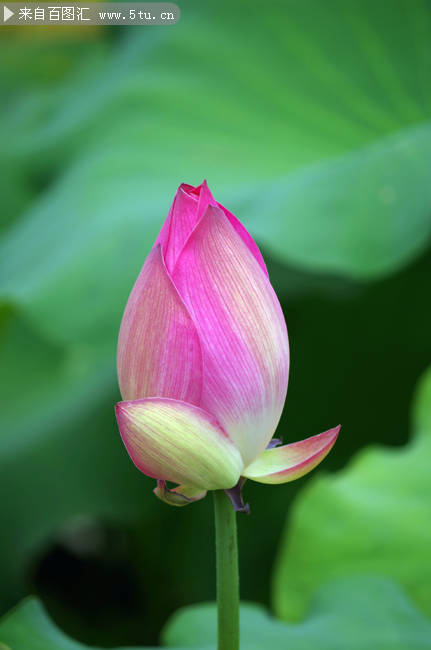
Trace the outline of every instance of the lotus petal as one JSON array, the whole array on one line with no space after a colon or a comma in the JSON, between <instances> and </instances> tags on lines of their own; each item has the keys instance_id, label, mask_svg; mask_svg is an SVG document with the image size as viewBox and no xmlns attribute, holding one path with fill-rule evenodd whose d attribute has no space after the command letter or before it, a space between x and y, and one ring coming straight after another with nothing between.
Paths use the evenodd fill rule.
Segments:
<instances>
[{"instance_id":1,"label":"lotus petal","mask_svg":"<svg viewBox=\"0 0 431 650\"><path fill-rule=\"evenodd\" d=\"M188 239L177 260L172 276L173 281L189 310L198 330L204 365L204 377L201 406L217 420L229 434L239 449L245 465L249 465L260 456L272 437L278 423L284 404L288 381L289 351L286 327L281 307L267 277L244 241L236 232L221 208L209 205Z\"/></svg>"},{"instance_id":2,"label":"lotus petal","mask_svg":"<svg viewBox=\"0 0 431 650\"><path fill-rule=\"evenodd\" d=\"M120 329L117 358L118 375L121 393L124 400L131 400L159 396L185 401L199 406L202 389L202 358L198 333L188 310L178 293L166 269L162 257L160 244L151 251L137 280L127 303Z\"/></svg>"},{"instance_id":3,"label":"lotus petal","mask_svg":"<svg viewBox=\"0 0 431 650\"><path fill-rule=\"evenodd\" d=\"M120 402L116 407L117 420L122 438L132 460L139 470L151 477L166 480L189 487L203 490L228 489L237 484L243 467L243 463L239 451L229 436L212 416L201 409L181 401L159 398Z\"/></svg>"},{"instance_id":4,"label":"lotus petal","mask_svg":"<svg viewBox=\"0 0 431 650\"><path fill-rule=\"evenodd\" d=\"M302 441L287 445L266 450L256 461L244 469L241 475L255 481L263 483L278 484L288 482L299 478L311 471L324 459L334 445L341 427L337 427Z\"/></svg>"}]
</instances>

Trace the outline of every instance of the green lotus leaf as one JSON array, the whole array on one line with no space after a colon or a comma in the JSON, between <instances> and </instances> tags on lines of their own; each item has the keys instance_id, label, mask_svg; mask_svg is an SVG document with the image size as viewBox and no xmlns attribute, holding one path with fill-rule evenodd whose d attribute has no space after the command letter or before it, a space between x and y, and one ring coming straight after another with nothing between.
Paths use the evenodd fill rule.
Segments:
<instances>
[{"instance_id":1,"label":"green lotus leaf","mask_svg":"<svg viewBox=\"0 0 431 650\"><path fill-rule=\"evenodd\" d=\"M431 483L429 470L431 462L431 369L422 378L413 409L413 437L405 447L365 447L344 470L332 475L316 476L297 497L286 530L274 572L273 584L274 588L273 601L276 613L284 619L296 620L302 617L316 588L331 578L354 574L376 574L392 578L401 584L415 604L431 616L431 566L429 560L429 550L431 546Z\"/></svg>"},{"instance_id":2,"label":"green lotus leaf","mask_svg":"<svg viewBox=\"0 0 431 650\"><path fill-rule=\"evenodd\" d=\"M297 624L287 624L270 616L263 606L252 604L244 604L241 609L241 647L245 650L261 650L266 647L276 650L291 648L299 650L347 650L423 650L431 648L431 623L412 604L395 583L384 579L363 576L338 580L322 586L313 597L312 604L305 619ZM168 647L216 648L216 608L214 604L205 604L180 610L169 620L161 639Z\"/></svg>"}]
</instances>

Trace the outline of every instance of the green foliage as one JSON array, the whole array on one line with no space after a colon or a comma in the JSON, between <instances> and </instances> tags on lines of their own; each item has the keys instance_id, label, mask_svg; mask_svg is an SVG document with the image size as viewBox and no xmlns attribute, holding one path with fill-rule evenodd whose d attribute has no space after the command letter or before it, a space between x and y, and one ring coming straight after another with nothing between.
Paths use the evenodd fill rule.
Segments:
<instances>
[{"instance_id":1,"label":"green foliage","mask_svg":"<svg viewBox=\"0 0 431 650\"><path fill-rule=\"evenodd\" d=\"M19 605L0 621L0 650L6 650L9 645L11 650L84 650L89 647L76 642L65 634L51 621L41 603L35 598L28 598ZM124 648L119 650L133 650ZM2 648L2 642L6 647Z\"/></svg>"},{"instance_id":2,"label":"green foliage","mask_svg":"<svg viewBox=\"0 0 431 650\"><path fill-rule=\"evenodd\" d=\"M285 619L296 620L302 616L315 589L330 578L354 574L373 574L391 577L401 584L412 599L422 610L431 616L431 568L429 560L429 550L431 546L431 494L430 469L431 457L431 369L423 378L414 410L414 438L403 448L364 448L348 467L337 474L317 477L309 483L296 500L287 528L274 574L274 607L278 615Z\"/></svg>"},{"instance_id":3,"label":"green foliage","mask_svg":"<svg viewBox=\"0 0 431 650\"><path fill-rule=\"evenodd\" d=\"M110 55L97 75L67 82L56 93L46 92L42 99L49 108L38 114L22 105L9 116L2 147L4 159L38 166L38 173L52 174L59 162L68 169L6 242L2 253L6 273L15 277L6 286L9 293L23 300L34 318L57 297L68 296L54 309L52 329L62 328L71 315L70 335L121 312L122 286L129 284L164 217L175 188L181 180L199 183L204 172L218 197L230 206L267 248L281 259L309 268L330 270L356 277L373 277L393 271L422 249L429 237L431 108L429 59L426 55L431 31L429 5L413 0L394 0L389 21L387 3L348 2L341 11L337 1L275 4L265 18L257 5L211 3L203 9L193 2L186 3L180 25L174 29L156 28L147 37L136 31ZM77 306L91 295L98 297L83 322L76 323ZM30 297L29 268L36 272ZM40 233L36 241L28 239L30 230ZM109 295L103 290L109 280L113 285Z\"/></svg>"},{"instance_id":4,"label":"green foliage","mask_svg":"<svg viewBox=\"0 0 431 650\"><path fill-rule=\"evenodd\" d=\"M118 435L113 406L118 398L114 385L114 365L84 346L65 349L49 344L25 325L11 310L3 309L1 334L3 338L2 363L0 367L2 430L0 437L0 475L1 493L8 496L0 499L1 542L0 567L2 582L0 589L0 612L11 598L21 594L23 578L36 551L45 545L58 541L67 522L96 515L107 520L125 521L142 512L146 491L151 494L146 478L134 470ZM145 513L150 515L153 498Z\"/></svg>"},{"instance_id":5,"label":"green foliage","mask_svg":"<svg viewBox=\"0 0 431 650\"><path fill-rule=\"evenodd\" d=\"M246 650L262 650L265 646L275 650L284 650L291 647L300 650L369 650L429 650L431 646L431 623L423 617L398 587L390 581L378 578L362 577L336 581L326 585L318 590L306 619L297 625L284 623L271 617L262 605L244 604L241 608L241 649ZM84 650L85 646L70 639L53 624L38 601L34 599L27 599L0 622L0 638L14 650ZM182 609L173 616L167 624L162 635L163 645L171 648L211 650L216 649L216 605L211 603Z\"/></svg>"}]
</instances>

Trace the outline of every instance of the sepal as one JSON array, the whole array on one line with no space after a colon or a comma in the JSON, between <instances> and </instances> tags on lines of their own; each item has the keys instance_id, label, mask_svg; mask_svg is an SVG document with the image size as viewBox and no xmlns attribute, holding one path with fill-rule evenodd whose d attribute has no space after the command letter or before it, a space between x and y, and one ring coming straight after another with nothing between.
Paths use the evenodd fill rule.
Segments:
<instances>
[{"instance_id":1,"label":"sepal","mask_svg":"<svg viewBox=\"0 0 431 650\"><path fill-rule=\"evenodd\" d=\"M234 511L246 514L250 514L250 508L248 503L244 504L242 493L242 488L247 479L243 477L241 477L238 482L237 485L232 488L224 490L225 494L227 495L230 500L233 507Z\"/></svg>"},{"instance_id":2,"label":"sepal","mask_svg":"<svg viewBox=\"0 0 431 650\"><path fill-rule=\"evenodd\" d=\"M274 448L282 445L283 441L282 437L278 438L273 438L268 444L266 448L266 450L272 449Z\"/></svg>"},{"instance_id":3,"label":"sepal","mask_svg":"<svg viewBox=\"0 0 431 650\"><path fill-rule=\"evenodd\" d=\"M182 507L205 497L207 493L207 491L201 489L184 486L178 486L172 489L168 488L165 481L160 478L157 482L157 486L153 491L154 493L159 499L172 506Z\"/></svg>"}]
</instances>

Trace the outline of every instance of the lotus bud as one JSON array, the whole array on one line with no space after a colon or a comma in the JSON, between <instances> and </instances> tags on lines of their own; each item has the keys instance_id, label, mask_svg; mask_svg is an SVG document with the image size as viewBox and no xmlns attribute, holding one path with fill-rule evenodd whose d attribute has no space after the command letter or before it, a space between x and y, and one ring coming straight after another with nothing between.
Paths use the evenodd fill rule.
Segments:
<instances>
[{"instance_id":1,"label":"lotus bud","mask_svg":"<svg viewBox=\"0 0 431 650\"><path fill-rule=\"evenodd\" d=\"M287 389L289 366L289 347L285 321L279 302L271 285L262 255L248 232L232 213L215 201L205 182L198 187L183 184L179 188L164 224L134 286L126 306L119 334L117 365L122 401L115 408L122 439L133 461L139 470L158 481L154 494L169 504L181 506L203 498L208 490L225 489L237 510L246 510L238 491L247 478L264 483L282 483L301 477L315 467L327 454L335 442L340 426L292 445L278 446L279 440L271 442L283 409ZM172 490L167 489L166 480L179 485Z\"/></svg>"}]
</instances>

